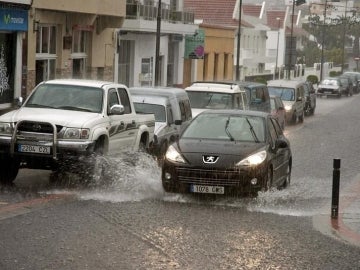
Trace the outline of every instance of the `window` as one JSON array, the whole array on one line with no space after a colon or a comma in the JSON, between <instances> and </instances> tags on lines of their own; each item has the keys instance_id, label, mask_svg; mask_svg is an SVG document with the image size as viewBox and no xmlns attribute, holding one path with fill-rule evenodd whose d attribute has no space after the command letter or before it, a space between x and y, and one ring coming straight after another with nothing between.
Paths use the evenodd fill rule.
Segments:
<instances>
[{"instance_id":1,"label":"window","mask_svg":"<svg viewBox=\"0 0 360 270\"><path fill-rule=\"evenodd\" d=\"M118 92L120 97L121 104L123 105L125 110L124 113L125 114L129 114L131 113L131 109L130 102L127 91L126 90L122 88L118 88Z\"/></svg>"},{"instance_id":2,"label":"window","mask_svg":"<svg viewBox=\"0 0 360 270\"><path fill-rule=\"evenodd\" d=\"M80 30L75 29L73 32L72 55L71 53L72 62L73 78L84 78L85 76L86 67L86 63L89 40L89 31Z\"/></svg>"},{"instance_id":3,"label":"window","mask_svg":"<svg viewBox=\"0 0 360 270\"><path fill-rule=\"evenodd\" d=\"M133 41L127 40L122 40L120 41L119 52L118 77L119 83L126 84L124 85L130 86L131 74L131 69L132 71L131 64L131 57L132 47L134 47Z\"/></svg>"},{"instance_id":4,"label":"window","mask_svg":"<svg viewBox=\"0 0 360 270\"><path fill-rule=\"evenodd\" d=\"M110 116L110 109L113 105L120 104L119 101L117 93L115 89L111 89L109 90L108 101L108 113Z\"/></svg>"},{"instance_id":5,"label":"window","mask_svg":"<svg viewBox=\"0 0 360 270\"><path fill-rule=\"evenodd\" d=\"M56 51L56 37L57 35L56 30L56 26L52 25L40 25L39 30L36 36L36 64L35 62L36 74L35 83L38 84L43 81L46 80L54 79L56 75L56 60L57 56Z\"/></svg>"},{"instance_id":6,"label":"window","mask_svg":"<svg viewBox=\"0 0 360 270\"><path fill-rule=\"evenodd\" d=\"M147 85L151 86L152 84L152 70L153 58L143 58L141 62L141 75L140 79L141 83L141 86L145 86Z\"/></svg>"}]
</instances>

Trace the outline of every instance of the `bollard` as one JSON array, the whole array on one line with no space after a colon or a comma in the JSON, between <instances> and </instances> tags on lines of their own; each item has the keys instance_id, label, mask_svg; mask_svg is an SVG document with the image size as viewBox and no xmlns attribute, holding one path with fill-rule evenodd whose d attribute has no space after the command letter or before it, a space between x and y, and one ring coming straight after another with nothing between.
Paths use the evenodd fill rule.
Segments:
<instances>
[{"instance_id":1,"label":"bollard","mask_svg":"<svg viewBox=\"0 0 360 270\"><path fill-rule=\"evenodd\" d=\"M332 196L331 216L331 218L336 219L338 218L339 204L339 197L340 177L340 159L334 159L333 162L333 177Z\"/></svg>"}]
</instances>

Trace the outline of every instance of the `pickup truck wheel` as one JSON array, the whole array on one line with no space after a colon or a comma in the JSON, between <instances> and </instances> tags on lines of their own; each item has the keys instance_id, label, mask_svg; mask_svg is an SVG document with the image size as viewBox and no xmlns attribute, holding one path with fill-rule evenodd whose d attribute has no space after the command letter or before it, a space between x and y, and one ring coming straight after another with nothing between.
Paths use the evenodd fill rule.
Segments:
<instances>
[{"instance_id":1,"label":"pickup truck wheel","mask_svg":"<svg viewBox=\"0 0 360 270\"><path fill-rule=\"evenodd\" d=\"M19 170L20 164L20 162L16 159L9 156L1 156L0 159L0 165L1 163L0 172L0 183L5 185L9 185L13 183L14 179L15 180Z\"/></svg>"}]
</instances>

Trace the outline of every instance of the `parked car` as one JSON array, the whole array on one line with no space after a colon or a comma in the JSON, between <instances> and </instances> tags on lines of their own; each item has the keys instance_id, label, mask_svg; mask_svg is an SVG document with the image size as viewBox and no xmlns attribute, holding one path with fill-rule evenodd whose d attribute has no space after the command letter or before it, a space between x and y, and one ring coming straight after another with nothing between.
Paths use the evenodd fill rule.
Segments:
<instances>
[{"instance_id":1,"label":"parked car","mask_svg":"<svg viewBox=\"0 0 360 270\"><path fill-rule=\"evenodd\" d=\"M184 88L188 94L190 101L192 112L193 117L205 110L212 109L239 109L241 110L248 109L248 104L247 95L244 89L241 88L237 83L231 82L209 82L204 81L200 82L194 82L191 86Z\"/></svg>"},{"instance_id":2,"label":"parked car","mask_svg":"<svg viewBox=\"0 0 360 270\"><path fill-rule=\"evenodd\" d=\"M267 190L274 186L280 188L288 186L291 178L292 155L289 142L283 133L277 120L271 114L262 112L246 110L207 110L196 116L182 133L178 141L170 145L165 155L165 159L162 168L162 183L165 191L169 192L192 193L235 194L249 194L256 195L258 191Z\"/></svg>"},{"instance_id":3,"label":"parked car","mask_svg":"<svg viewBox=\"0 0 360 270\"><path fill-rule=\"evenodd\" d=\"M304 112L306 116L312 115L315 113L316 105L316 92L312 83L308 81L307 80L304 88L305 99Z\"/></svg>"},{"instance_id":4,"label":"parked car","mask_svg":"<svg viewBox=\"0 0 360 270\"><path fill-rule=\"evenodd\" d=\"M305 95L305 81L301 80L273 80L268 82L268 87L270 95L274 95L279 96L282 100L285 106L286 114L286 122L289 123L295 124L298 120L301 124L304 120Z\"/></svg>"},{"instance_id":5,"label":"parked car","mask_svg":"<svg viewBox=\"0 0 360 270\"><path fill-rule=\"evenodd\" d=\"M329 77L324 79L319 83L317 91L317 96L321 97L323 96L327 96L327 97L331 96L335 96L339 98L343 95L342 94L346 92L346 90L340 79L337 77Z\"/></svg>"},{"instance_id":6,"label":"parked car","mask_svg":"<svg viewBox=\"0 0 360 270\"><path fill-rule=\"evenodd\" d=\"M286 118L286 114L285 107L280 97L276 96L270 96L271 112L272 115L277 119L282 130L286 129L285 128Z\"/></svg>"},{"instance_id":7,"label":"parked car","mask_svg":"<svg viewBox=\"0 0 360 270\"><path fill-rule=\"evenodd\" d=\"M108 170L106 162L99 156L124 154L126 152L146 149L153 138L154 133L155 119L153 114L145 115L136 114L131 97L125 85L109 82L86 80L64 80L45 81L36 86L22 106L18 109L7 113L0 116L0 183L5 184L11 184L15 179L20 168L40 169L51 170L56 173L69 171L78 174L87 181L93 177L106 178Z\"/></svg>"},{"instance_id":8,"label":"parked car","mask_svg":"<svg viewBox=\"0 0 360 270\"><path fill-rule=\"evenodd\" d=\"M346 90L342 92L342 94L348 96L352 96L353 94L353 84L351 78L350 78L347 76L341 76L337 77L339 78L341 82L345 89Z\"/></svg>"},{"instance_id":9,"label":"parked car","mask_svg":"<svg viewBox=\"0 0 360 270\"><path fill-rule=\"evenodd\" d=\"M155 122L154 139L150 146L150 152L156 156L161 157L164 155L168 145L175 141L178 137L181 131L192 119L192 115L189 98L185 90L180 88L168 87L131 87L129 90L132 96L133 102L137 113L151 113L155 114Z\"/></svg>"},{"instance_id":10,"label":"parked car","mask_svg":"<svg viewBox=\"0 0 360 270\"><path fill-rule=\"evenodd\" d=\"M358 94L360 91L360 72L353 72L347 71L349 72L345 72L340 76L345 76L349 77L352 81L353 88L353 92L354 94Z\"/></svg>"},{"instance_id":11,"label":"parked car","mask_svg":"<svg viewBox=\"0 0 360 270\"><path fill-rule=\"evenodd\" d=\"M248 107L249 110L261 111L271 113L270 96L267 86L267 85L261 83L242 81L241 82L237 82L237 83L240 87L241 88L245 90L247 95Z\"/></svg>"}]
</instances>

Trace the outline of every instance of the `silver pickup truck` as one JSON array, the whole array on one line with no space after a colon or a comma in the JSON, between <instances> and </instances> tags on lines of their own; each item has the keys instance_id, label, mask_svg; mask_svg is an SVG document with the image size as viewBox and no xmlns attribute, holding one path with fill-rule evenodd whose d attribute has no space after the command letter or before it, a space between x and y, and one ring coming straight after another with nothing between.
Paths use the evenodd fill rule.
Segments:
<instances>
[{"instance_id":1,"label":"silver pickup truck","mask_svg":"<svg viewBox=\"0 0 360 270\"><path fill-rule=\"evenodd\" d=\"M86 80L51 80L39 84L31 93L19 109L12 111L0 116L0 183L9 184L14 181L20 168L47 169L55 172L60 171L74 170L76 172L86 172L87 177L97 174L103 177L106 173L107 168L104 162L98 162L99 156L114 155L128 151L136 151L140 149L147 149L154 136L155 119L153 114L136 114L127 86L110 82Z\"/></svg>"}]
</instances>

